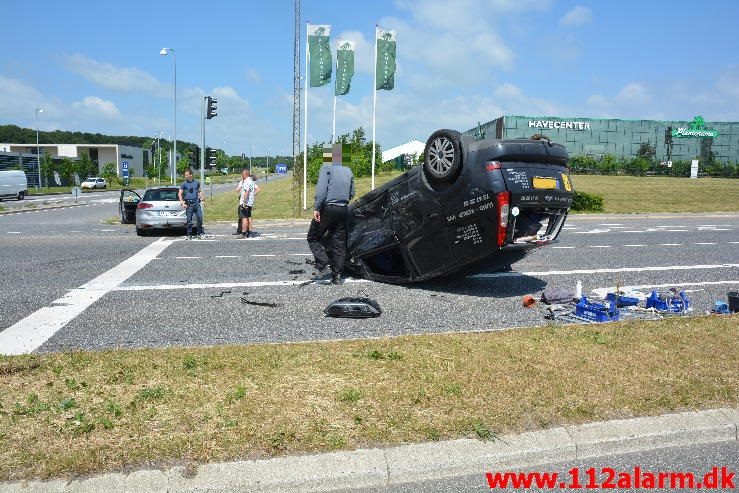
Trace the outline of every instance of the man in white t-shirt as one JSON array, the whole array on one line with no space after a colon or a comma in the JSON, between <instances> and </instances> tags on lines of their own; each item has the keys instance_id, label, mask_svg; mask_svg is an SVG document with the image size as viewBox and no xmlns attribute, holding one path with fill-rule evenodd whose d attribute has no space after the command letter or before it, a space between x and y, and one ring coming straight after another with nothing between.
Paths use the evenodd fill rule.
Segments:
<instances>
[{"instance_id":1,"label":"man in white t-shirt","mask_svg":"<svg viewBox=\"0 0 739 493\"><path fill-rule=\"evenodd\" d=\"M240 184L239 216L240 218L242 235L239 237L244 239L250 237L252 232L252 225L251 218L255 197L259 192L259 188L247 170L242 171L243 178Z\"/></svg>"}]
</instances>

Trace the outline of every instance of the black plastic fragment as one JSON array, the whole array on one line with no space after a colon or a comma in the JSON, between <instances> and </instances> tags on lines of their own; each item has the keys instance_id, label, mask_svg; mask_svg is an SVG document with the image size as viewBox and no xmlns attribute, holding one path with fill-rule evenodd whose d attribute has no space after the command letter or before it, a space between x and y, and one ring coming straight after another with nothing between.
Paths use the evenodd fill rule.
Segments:
<instances>
[{"instance_id":1,"label":"black plastic fragment","mask_svg":"<svg viewBox=\"0 0 739 493\"><path fill-rule=\"evenodd\" d=\"M342 318L372 318L379 317L382 311L377 301L364 297L346 297L335 301L328 306L323 312L328 316Z\"/></svg>"},{"instance_id":2,"label":"black plastic fragment","mask_svg":"<svg viewBox=\"0 0 739 493\"><path fill-rule=\"evenodd\" d=\"M281 306L280 304L267 302L262 302L249 300L243 297L241 297L241 302L245 304L259 306L274 308Z\"/></svg>"}]
</instances>

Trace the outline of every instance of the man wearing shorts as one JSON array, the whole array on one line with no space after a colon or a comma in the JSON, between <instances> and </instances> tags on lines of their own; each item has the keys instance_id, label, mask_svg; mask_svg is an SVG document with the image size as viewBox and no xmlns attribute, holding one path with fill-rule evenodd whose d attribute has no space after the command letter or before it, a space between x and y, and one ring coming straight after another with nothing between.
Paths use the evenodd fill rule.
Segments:
<instances>
[{"instance_id":1,"label":"man wearing shorts","mask_svg":"<svg viewBox=\"0 0 739 493\"><path fill-rule=\"evenodd\" d=\"M241 224L242 235L237 238L245 239L250 237L252 233L251 229L252 225L251 219L255 196L259 192L259 188L249 174L248 170L244 170L245 176L241 183L242 183L239 209L239 216Z\"/></svg>"}]
</instances>

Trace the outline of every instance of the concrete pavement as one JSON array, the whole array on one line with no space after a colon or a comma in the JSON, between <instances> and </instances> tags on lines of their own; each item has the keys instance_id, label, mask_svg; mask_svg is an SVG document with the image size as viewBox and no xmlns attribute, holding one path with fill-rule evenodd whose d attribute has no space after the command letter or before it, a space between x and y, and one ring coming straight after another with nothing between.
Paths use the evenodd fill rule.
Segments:
<instances>
[{"instance_id":1,"label":"concrete pavement","mask_svg":"<svg viewBox=\"0 0 739 493\"><path fill-rule=\"evenodd\" d=\"M711 466L724 466L735 472L738 464L736 455L739 424L739 408L720 409L569 426L500 437L492 441L464 440L418 444L382 449L370 449L253 461L207 464L194 467L175 467L168 470L146 470L129 473L114 473L84 479L18 483L0 483L0 492L79 493L90 492L269 492L368 491L404 490L405 485L439 485L442 481L452 485L456 482L467 482L476 477L477 486L467 491L484 491L486 472L518 471L535 467L541 471L556 470L555 463L583 461L583 467L600 459L633 453L699 445L723 444L729 455L706 467L692 471L698 476L709 470ZM665 464L663 471L683 472L678 465ZM560 489L567 489L565 482L558 484Z\"/></svg>"}]
</instances>

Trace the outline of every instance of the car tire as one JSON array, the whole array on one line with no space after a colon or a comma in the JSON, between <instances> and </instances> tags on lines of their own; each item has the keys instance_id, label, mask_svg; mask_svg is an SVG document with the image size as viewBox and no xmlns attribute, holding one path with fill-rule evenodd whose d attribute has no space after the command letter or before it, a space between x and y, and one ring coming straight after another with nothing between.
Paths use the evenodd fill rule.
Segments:
<instances>
[{"instance_id":1,"label":"car tire","mask_svg":"<svg viewBox=\"0 0 739 493\"><path fill-rule=\"evenodd\" d=\"M25 196L24 191L23 193L22 191L18 193L17 200L19 201L23 200Z\"/></svg>"},{"instance_id":2,"label":"car tire","mask_svg":"<svg viewBox=\"0 0 739 493\"><path fill-rule=\"evenodd\" d=\"M428 180L432 182L445 182L449 183L455 180L462 168L462 157L461 134L453 130L443 129L435 132L428 138L424 151L424 159L423 170Z\"/></svg>"},{"instance_id":3,"label":"car tire","mask_svg":"<svg viewBox=\"0 0 739 493\"><path fill-rule=\"evenodd\" d=\"M136 230L137 235L140 236L144 236L146 235L146 231L144 229L140 228L137 227Z\"/></svg>"}]
</instances>

